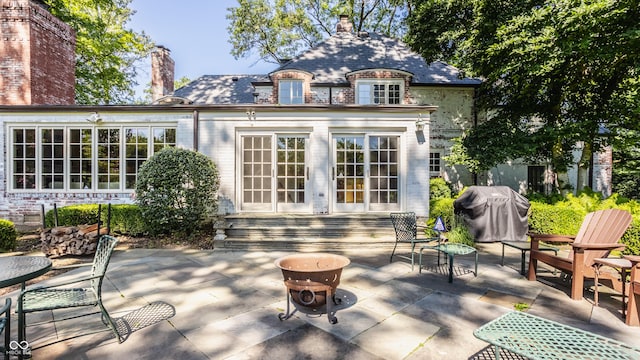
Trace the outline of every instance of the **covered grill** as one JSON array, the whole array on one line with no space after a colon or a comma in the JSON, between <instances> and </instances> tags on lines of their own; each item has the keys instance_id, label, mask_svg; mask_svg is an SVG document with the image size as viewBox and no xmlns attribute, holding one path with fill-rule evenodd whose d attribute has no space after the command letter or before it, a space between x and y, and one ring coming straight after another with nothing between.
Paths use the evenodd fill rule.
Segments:
<instances>
[{"instance_id":1,"label":"covered grill","mask_svg":"<svg viewBox=\"0 0 640 360\"><path fill-rule=\"evenodd\" d=\"M529 201L523 196L506 186L470 186L454 203L454 214L461 216L468 227L476 242L495 242L505 240L525 241L528 228L528 212L530 205Z\"/></svg>"}]
</instances>

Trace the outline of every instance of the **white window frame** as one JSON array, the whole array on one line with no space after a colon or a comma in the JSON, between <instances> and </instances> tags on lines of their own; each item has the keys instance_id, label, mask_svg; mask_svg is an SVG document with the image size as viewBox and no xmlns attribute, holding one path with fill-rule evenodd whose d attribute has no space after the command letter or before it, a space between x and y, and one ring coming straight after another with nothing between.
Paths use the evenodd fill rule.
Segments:
<instances>
[{"instance_id":1,"label":"white window frame","mask_svg":"<svg viewBox=\"0 0 640 360\"><path fill-rule=\"evenodd\" d=\"M295 79L287 79L283 80L279 80L278 86L279 98L279 104L304 104L304 81Z\"/></svg>"},{"instance_id":2,"label":"white window frame","mask_svg":"<svg viewBox=\"0 0 640 360\"><path fill-rule=\"evenodd\" d=\"M437 177L441 177L443 172L443 155L441 152L435 151L431 151L429 154L429 173L431 178ZM435 164L435 163L437 159L437 164Z\"/></svg>"},{"instance_id":3,"label":"white window frame","mask_svg":"<svg viewBox=\"0 0 640 360\"><path fill-rule=\"evenodd\" d=\"M109 126L85 126L52 124L48 125L42 125L20 124L7 127L9 136L7 138L8 142L7 186L8 191L15 192L133 192L135 187L126 187L126 176L132 174L127 172L126 162L132 158L127 158L127 145L125 134L128 129L145 129L148 135L145 161L156 151L166 146L176 146L177 136L175 125L147 124L132 124ZM35 156L27 158L35 160L35 188L18 188L14 186L15 179L14 146L14 134L16 130L35 131ZM64 155L63 186L53 185L57 188L46 188L43 176L47 176L42 162L52 157L45 157L44 148L45 143L42 136L43 130L63 130ZM117 179L110 183L107 188L99 188L98 183L99 177L105 174L98 174L98 167L99 156L98 131L107 129L119 129L119 141ZM71 130L91 130L90 157L83 158L91 163L91 174L83 173L71 173L71 162L82 158L71 158ZM73 176L80 176L90 176L91 186L83 186L71 181ZM155 139L160 135L166 135L167 130L171 132L173 139L162 138ZM28 159L24 156L15 159L15 160ZM21 174L28 174L24 170ZM138 162L138 168L142 162ZM60 172L56 169L55 174Z\"/></svg>"},{"instance_id":4,"label":"white window frame","mask_svg":"<svg viewBox=\"0 0 640 360\"><path fill-rule=\"evenodd\" d=\"M397 98L397 102L392 102L393 105L403 104L404 84L404 80L358 80L356 83L356 103L362 105L390 105L390 99ZM390 89L390 85L398 88L397 97L391 96L395 89ZM380 87L383 87L382 96L375 94L380 92Z\"/></svg>"}]
</instances>

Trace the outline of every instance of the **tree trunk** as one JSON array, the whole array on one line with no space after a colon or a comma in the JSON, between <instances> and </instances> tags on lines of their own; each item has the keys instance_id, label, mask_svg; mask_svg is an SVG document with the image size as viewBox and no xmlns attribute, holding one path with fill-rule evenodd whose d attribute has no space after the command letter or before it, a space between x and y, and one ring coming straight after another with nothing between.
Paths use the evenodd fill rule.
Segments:
<instances>
[{"instance_id":1,"label":"tree trunk","mask_svg":"<svg viewBox=\"0 0 640 360\"><path fill-rule=\"evenodd\" d=\"M579 191L589 186L589 171L591 164L593 156L593 152L592 147L590 143L585 142L582 151L581 157L577 165L577 173L576 190Z\"/></svg>"}]
</instances>

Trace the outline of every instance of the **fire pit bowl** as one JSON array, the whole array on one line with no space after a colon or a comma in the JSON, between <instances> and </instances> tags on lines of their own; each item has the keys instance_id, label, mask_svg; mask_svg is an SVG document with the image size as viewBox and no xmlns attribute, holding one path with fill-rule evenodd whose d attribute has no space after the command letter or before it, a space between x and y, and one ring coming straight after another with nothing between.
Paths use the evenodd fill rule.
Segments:
<instances>
[{"instance_id":1,"label":"fire pit bowl","mask_svg":"<svg viewBox=\"0 0 640 360\"><path fill-rule=\"evenodd\" d=\"M335 296L343 268L350 264L350 260L344 256L326 253L300 253L281 257L275 261L275 265L282 270L285 285L287 289L287 312L279 314L280 320L285 320L292 316L294 312L290 312L289 305L292 301L296 309L306 314L318 314L327 313L329 321L333 324L338 322L332 310L332 303L337 306L340 302ZM326 301L330 297L332 301Z\"/></svg>"}]
</instances>

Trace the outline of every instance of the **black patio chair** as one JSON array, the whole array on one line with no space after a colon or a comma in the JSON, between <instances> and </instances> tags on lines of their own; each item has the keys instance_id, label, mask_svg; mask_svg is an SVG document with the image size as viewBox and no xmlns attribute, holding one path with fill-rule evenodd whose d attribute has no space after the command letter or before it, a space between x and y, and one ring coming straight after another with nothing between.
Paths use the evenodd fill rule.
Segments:
<instances>
[{"instance_id":1,"label":"black patio chair","mask_svg":"<svg viewBox=\"0 0 640 360\"><path fill-rule=\"evenodd\" d=\"M102 316L102 322L112 330L120 343L121 339L114 321L103 306L101 293L103 280L113 251L117 242L117 238L104 234L99 240L93 262L90 276L72 281L44 287L28 288L21 293L18 300L18 334L20 343L26 339L26 313L77 307L92 306L99 306ZM90 286L79 288L66 286L68 285L85 282Z\"/></svg>"},{"instance_id":2,"label":"black patio chair","mask_svg":"<svg viewBox=\"0 0 640 360\"><path fill-rule=\"evenodd\" d=\"M424 229L427 227L419 226L417 225L416 214L413 212L402 212L400 213L391 213L390 216L395 232L396 240L390 259L390 264L393 260L393 256L397 256L411 261L411 269L413 272L414 266L415 245L419 243L430 243L422 247L432 246L435 248L439 243L439 237L426 237L418 235L418 229ZM406 243L411 244L411 256L394 254L399 243Z\"/></svg>"}]
</instances>

